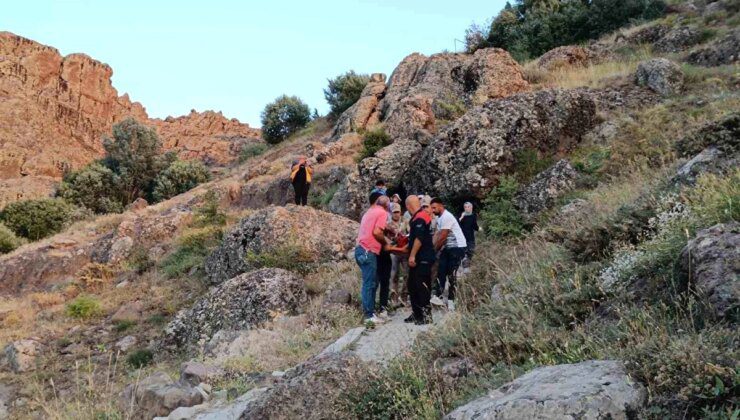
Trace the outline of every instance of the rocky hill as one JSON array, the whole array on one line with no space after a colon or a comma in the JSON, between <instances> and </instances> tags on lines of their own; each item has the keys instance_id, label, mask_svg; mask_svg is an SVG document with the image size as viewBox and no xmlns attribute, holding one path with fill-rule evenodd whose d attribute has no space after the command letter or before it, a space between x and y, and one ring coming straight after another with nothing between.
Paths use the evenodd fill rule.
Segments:
<instances>
[{"instance_id":1,"label":"rocky hill","mask_svg":"<svg viewBox=\"0 0 740 420\"><path fill-rule=\"evenodd\" d=\"M192 112L186 116L162 120L149 118L143 106L130 100L127 94L120 96L111 83L112 68L84 54L60 55L56 49L8 32L0 32L0 205L22 198L32 198L48 195L66 170L76 169L103 155L102 138L110 133L113 124L127 117L132 117L156 127L167 149L176 150L183 158L195 158L221 165L235 161L243 143L259 141L259 131L234 119L226 119L222 114L209 111L202 113Z\"/></svg>"},{"instance_id":2,"label":"rocky hill","mask_svg":"<svg viewBox=\"0 0 740 420\"><path fill-rule=\"evenodd\" d=\"M390 76L373 74L358 101L334 121L316 119L300 133L187 192L151 206L140 202L120 214L97 215L0 257L0 418L167 418L171 419L398 418L562 418L579 419L736 418L738 414L739 228L740 95L738 26L740 10L729 0L675 2L662 19L620 29L584 46L562 46L526 63L516 63L504 49L484 48L470 54L408 55ZM420 328L402 322L408 310L400 307L388 323L369 330L360 323L360 275L351 253L366 194L380 176L399 194L430 193L443 197L453 210L463 199L475 203L483 229L469 273L460 279L456 311L435 310L433 324ZM163 134L171 129L181 133L170 146L203 157L196 146L211 136L240 136L240 125L215 114L193 114L168 121L149 120ZM293 207L288 168L295 155L306 155L315 168L309 207ZM369 154L365 138L377 131L386 132L388 143Z\"/></svg>"}]
</instances>

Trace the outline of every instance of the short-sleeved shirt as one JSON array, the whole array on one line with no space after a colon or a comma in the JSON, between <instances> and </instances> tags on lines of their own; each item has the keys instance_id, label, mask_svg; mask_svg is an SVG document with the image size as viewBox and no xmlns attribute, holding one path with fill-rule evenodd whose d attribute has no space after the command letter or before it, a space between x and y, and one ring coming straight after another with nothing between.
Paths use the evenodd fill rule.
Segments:
<instances>
[{"instance_id":1,"label":"short-sleeved shirt","mask_svg":"<svg viewBox=\"0 0 740 420\"><path fill-rule=\"evenodd\" d=\"M387 211L382 206L372 205L363 216L361 221L357 240L357 244L366 250L377 255L380 254L382 247L380 242L374 237L373 232L375 228L385 229L387 221Z\"/></svg>"},{"instance_id":2,"label":"short-sleeved shirt","mask_svg":"<svg viewBox=\"0 0 740 420\"><path fill-rule=\"evenodd\" d=\"M448 211L446 210L438 217L437 226L437 231L440 232L443 230L449 230L446 241L445 248L462 248L467 247L466 239L456 218Z\"/></svg>"},{"instance_id":3,"label":"short-sleeved shirt","mask_svg":"<svg viewBox=\"0 0 740 420\"><path fill-rule=\"evenodd\" d=\"M419 262L432 263L436 260L436 256L430 228L431 218L425 211L419 210L412 218L410 222L410 228L408 248L410 252L417 238L421 241L421 246L416 255L416 261Z\"/></svg>"}]
</instances>

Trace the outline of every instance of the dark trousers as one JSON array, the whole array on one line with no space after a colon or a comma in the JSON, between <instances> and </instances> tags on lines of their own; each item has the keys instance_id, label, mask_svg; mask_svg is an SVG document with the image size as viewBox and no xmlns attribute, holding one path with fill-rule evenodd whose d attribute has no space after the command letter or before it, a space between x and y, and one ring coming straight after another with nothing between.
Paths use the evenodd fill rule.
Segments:
<instances>
[{"instance_id":1,"label":"dark trousers","mask_svg":"<svg viewBox=\"0 0 740 420\"><path fill-rule=\"evenodd\" d=\"M448 300L454 300L455 296L456 280L456 273L465 254L465 248L456 247L458 248L444 248L440 254L439 261L438 276L434 291L437 296L441 296L445 288L445 284L449 280Z\"/></svg>"},{"instance_id":2,"label":"dark trousers","mask_svg":"<svg viewBox=\"0 0 740 420\"><path fill-rule=\"evenodd\" d=\"M392 264L391 253L382 250L378 257L377 264L377 283L379 286L379 305L382 311L388 308L390 278L392 269Z\"/></svg>"},{"instance_id":3,"label":"dark trousers","mask_svg":"<svg viewBox=\"0 0 740 420\"><path fill-rule=\"evenodd\" d=\"M431 264L419 262L416 267L409 267L408 288L410 301L413 313L415 319L421 321L431 314L431 308L430 304L432 279L431 274Z\"/></svg>"},{"instance_id":4,"label":"dark trousers","mask_svg":"<svg viewBox=\"0 0 740 420\"><path fill-rule=\"evenodd\" d=\"M295 205L307 205L307 199L310 187L310 183L301 182L297 182L293 184L295 195Z\"/></svg>"}]
</instances>

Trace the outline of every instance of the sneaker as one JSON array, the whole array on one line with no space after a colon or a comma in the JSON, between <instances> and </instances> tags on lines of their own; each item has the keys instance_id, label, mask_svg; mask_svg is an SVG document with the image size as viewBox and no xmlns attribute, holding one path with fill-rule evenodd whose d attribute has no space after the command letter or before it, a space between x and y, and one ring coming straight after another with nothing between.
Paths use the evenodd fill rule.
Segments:
<instances>
[{"instance_id":1,"label":"sneaker","mask_svg":"<svg viewBox=\"0 0 740 420\"><path fill-rule=\"evenodd\" d=\"M445 306L444 302L438 296L434 295L433 295L430 300L430 303L435 306Z\"/></svg>"},{"instance_id":2,"label":"sneaker","mask_svg":"<svg viewBox=\"0 0 740 420\"><path fill-rule=\"evenodd\" d=\"M410 315L410 316L404 319L404 323L414 323L416 320L413 314Z\"/></svg>"},{"instance_id":3,"label":"sneaker","mask_svg":"<svg viewBox=\"0 0 740 420\"><path fill-rule=\"evenodd\" d=\"M372 317L368 318L366 318L364 322L366 326L373 328L376 324L377 325L383 324L386 321L376 316L378 315L373 315Z\"/></svg>"},{"instance_id":4,"label":"sneaker","mask_svg":"<svg viewBox=\"0 0 740 420\"><path fill-rule=\"evenodd\" d=\"M379 318L385 321L387 321L391 318L390 317L387 311L387 310L384 310L382 311L376 315Z\"/></svg>"},{"instance_id":5,"label":"sneaker","mask_svg":"<svg viewBox=\"0 0 740 420\"><path fill-rule=\"evenodd\" d=\"M447 308L449 312L455 312L455 305L453 300L448 300L447 304Z\"/></svg>"}]
</instances>

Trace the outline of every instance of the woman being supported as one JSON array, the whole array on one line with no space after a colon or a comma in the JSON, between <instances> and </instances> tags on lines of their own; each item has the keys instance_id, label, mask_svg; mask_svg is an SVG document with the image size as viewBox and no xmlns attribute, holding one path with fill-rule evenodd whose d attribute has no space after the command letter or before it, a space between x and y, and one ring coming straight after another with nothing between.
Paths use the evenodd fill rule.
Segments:
<instances>
[{"instance_id":1,"label":"woman being supported","mask_svg":"<svg viewBox=\"0 0 740 420\"><path fill-rule=\"evenodd\" d=\"M305 156L299 156L298 159L294 160L292 165L290 178L295 191L295 205L307 205L307 199L312 177L312 168Z\"/></svg>"}]
</instances>

